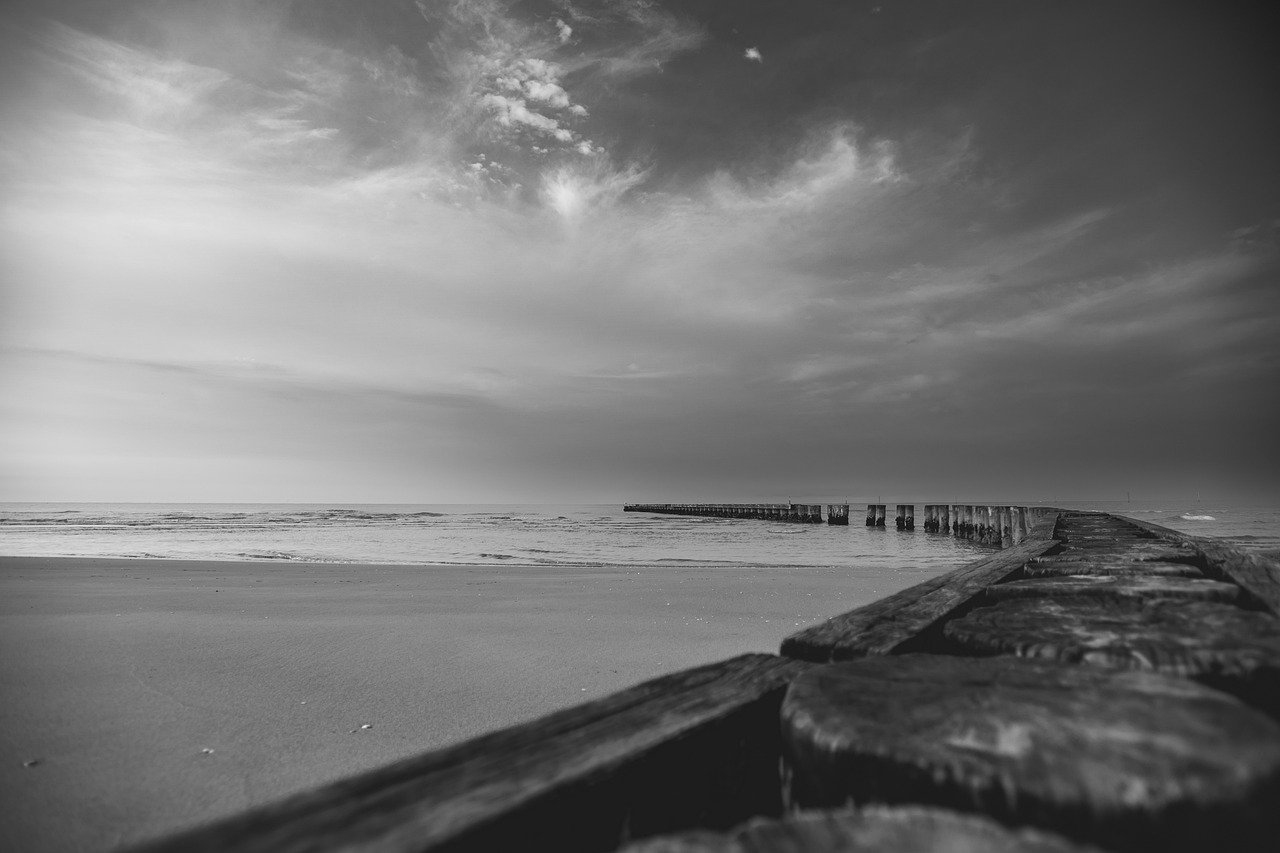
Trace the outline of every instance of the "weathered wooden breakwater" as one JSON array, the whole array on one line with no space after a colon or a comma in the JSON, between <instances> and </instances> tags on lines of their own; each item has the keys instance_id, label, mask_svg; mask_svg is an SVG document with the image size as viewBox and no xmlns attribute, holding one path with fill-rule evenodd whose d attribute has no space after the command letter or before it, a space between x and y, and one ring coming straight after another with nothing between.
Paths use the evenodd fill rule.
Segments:
<instances>
[{"instance_id":1,"label":"weathered wooden breakwater","mask_svg":"<svg viewBox=\"0 0 1280 853\"><path fill-rule=\"evenodd\" d=\"M947 533L976 542L1001 547L1016 545L1028 535L1028 519L1030 511L1027 507L979 505L943 505L925 504L925 521L923 527L926 532ZM822 504L624 504L624 511L740 519L752 519L806 523L822 523ZM894 524L898 530L911 531L915 530L915 504L897 504ZM867 504L866 523L867 527L884 527L887 516L885 504ZM849 504L832 505L826 506L828 524L847 525L849 521Z\"/></svg>"},{"instance_id":2,"label":"weathered wooden breakwater","mask_svg":"<svg viewBox=\"0 0 1280 853\"><path fill-rule=\"evenodd\" d=\"M822 504L780 504L628 504L623 507L625 512L643 512L692 516L782 521L802 523L823 523ZM847 524L848 507L844 505L843 512Z\"/></svg>"},{"instance_id":3,"label":"weathered wooden breakwater","mask_svg":"<svg viewBox=\"0 0 1280 853\"><path fill-rule=\"evenodd\" d=\"M780 655L747 655L672 674L534 721L359 775L153 844L150 850L352 850L407 851L544 849L589 851L930 850L1271 850L1280 823L1280 564L1221 544L1110 515L1036 509L1023 542L784 639Z\"/></svg>"},{"instance_id":4,"label":"weathered wooden breakwater","mask_svg":"<svg viewBox=\"0 0 1280 853\"><path fill-rule=\"evenodd\" d=\"M947 505L927 504L925 508L924 531L936 533L949 533L957 537L997 547L1012 547L1027 537L1030 511L1028 507L997 505ZM629 504L624 506L624 511L726 518L822 523L822 505L789 504ZM911 531L915 530L915 504L897 504L894 524L898 530ZM867 527L884 527L887 517L886 504L867 504L866 523ZM849 505L827 505L828 524L845 525L849 524Z\"/></svg>"}]
</instances>

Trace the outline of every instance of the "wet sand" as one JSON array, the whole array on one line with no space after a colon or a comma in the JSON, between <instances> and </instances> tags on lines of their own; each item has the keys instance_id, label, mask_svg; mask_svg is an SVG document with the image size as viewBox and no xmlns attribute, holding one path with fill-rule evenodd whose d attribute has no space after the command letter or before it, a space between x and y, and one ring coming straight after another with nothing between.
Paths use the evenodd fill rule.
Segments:
<instances>
[{"instance_id":1,"label":"wet sand","mask_svg":"<svg viewBox=\"0 0 1280 853\"><path fill-rule=\"evenodd\" d=\"M915 571L860 573L854 569L617 569L499 566L441 567L0 557L0 794L7 816L0 824L0 850L107 850L238 811L339 777L527 719L667 672L750 651L775 652L785 634L937 574Z\"/></svg>"}]
</instances>

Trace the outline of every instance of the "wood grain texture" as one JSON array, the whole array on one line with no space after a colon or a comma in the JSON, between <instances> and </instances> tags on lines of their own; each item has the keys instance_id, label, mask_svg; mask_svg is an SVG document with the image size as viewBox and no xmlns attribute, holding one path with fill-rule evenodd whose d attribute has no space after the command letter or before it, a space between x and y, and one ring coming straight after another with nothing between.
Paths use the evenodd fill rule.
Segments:
<instances>
[{"instance_id":1,"label":"wood grain texture","mask_svg":"<svg viewBox=\"0 0 1280 853\"><path fill-rule=\"evenodd\" d=\"M1074 843L1058 835L1026 828L1009 829L987 818L934 808L872 806L862 809L845 809L829 812L806 812L779 820L756 819L725 834L704 832L656 838L625 847L623 853L1085 853L1099 849Z\"/></svg>"},{"instance_id":2,"label":"wood grain texture","mask_svg":"<svg viewBox=\"0 0 1280 853\"><path fill-rule=\"evenodd\" d=\"M1018 598L1032 598L1062 596L1083 596L1096 599L1149 601L1161 598L1189 599L1234 604L1238 602L1242 591L1236 585L1203 578L1191 578L1142 575L1065 575L1018 580L988 587L983 594L984 604Z\"/></svg>"},{"instance_id":3,"label":"wood grain texture","mask_svg":"<svg viewBox=\"0 0 1280 853\"><path fill-rule=\"evenodd\" d=\"M782 707L784 748L789 766L792 803L805 808L832 808L848 802L919 803L984 813L1006 824L1028 824L1117 850L1269 849L1280 821L1280 724L1229 696L1190 681L1153 674L1021 659L907 655L869 658L815 668L793 681Z\"/></svg>"},{"instance_id":4,"label":"wood grain texture","mask_svg":"<svg viewBox=\"0 0 1280 853\"><path fill-rule=\"evenodd\" d=\"M1139 520L1132 520L1132 524L1195 552L1207 576L1220 580L1235 583L1245 589L1255 601L1274 615L1280 616L1280 561L1273 556L1247 552L1226 543L1186 534Z\"/></svg>"},{"instance_id":5,"label":"wood grain texture","mask_svg":"<svg viewBox=\"0 0 1280 853\"><path fill-rule=\"evenodd\" d=\"M1145 543L1121 548L1101 547L1087 547L1066 543L1055 552L1053 559L1060 561L1122 560L1133 562L1155 561L1162 562L1179 562L1199 566L1201 556L1192 548L1183 548L1164 543L1150 544Z\"/></svg>"},{"instance_id":6,"label":"wood grain texture","mask_svg":"<svg viewBox=\"0 0 1280 853\"><path fill-rule=\"evenodd\" d=\"M777 714L783 688L808 665L768 655L747 655L670 675L555 714L329 785L141 848L152 851L288 851L612 850L628 838L701 826L727 828L756 814L781 813Z\"/></svg>"},{"instance_id":7,"label":"wood grain texture","mask_svg":"<svg viewBox=\"0 0 1280 853\"><path fill-rule=\"evenodd\" d=\"M1112 576L1137 576L1183 578L1201 578L1205 576L1199 568L1185 563L1171 563L1152 561L1126 560L1100 557L1092 560L1062 559L1052 558L1030 561L1022 574L1028 578L1099 575Z\"/></svg>"},{"instance_id":8,"label":"wood grain texture","mask_svg":"<svg viewBox=\"0 0 1280 853\"><path fill-rule=\"evenodd\" d=\"M1009 654L1132 669L1143 669L1198 679L1234 694L1274 714L1280 714L1280 620L1268 613L1215 602L1161 599L1147 602L1104 600L1079 596L1009 600L974 610L944 626L944 636L962 648L976 654Z\"/></svg>"},{"instance_id":9,"label":"wood grain texture","mask_svg":"<svg viewBox=\"0 0 1280 853\"><path fill-rule=\"evenodd\" d=\"M1206 573L1213 577L1236 583L1246 590L1273 615L1280 616L1280 560L1268 556L1243 552L1228 545L1207 541L1196 541L1195 548L1203 555Z\"/></svg>"},{"instance_id":10,"label":"wood grain texture","mask_svg":"<svg viewBox=\"0 0 1280 853\"><path fill-rule=\"evenodd\" d=\"M784 640L781 651L784 656L816 662L851 659L868 655L890 654L901 645L920 634L981 592L986 586L996 583L1021 570L1027 561L1054 547L1056 543L1046 538L1025 542L877 601L791 635Z\"/></svg>"}]
</instances>

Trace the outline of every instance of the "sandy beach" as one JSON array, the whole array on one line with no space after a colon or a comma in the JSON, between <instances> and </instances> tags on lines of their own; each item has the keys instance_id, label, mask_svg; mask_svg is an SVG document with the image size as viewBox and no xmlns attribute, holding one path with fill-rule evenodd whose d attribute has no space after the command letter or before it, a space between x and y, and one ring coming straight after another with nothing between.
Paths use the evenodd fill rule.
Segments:
<instances>
[{"instance_id":1,"label":"sandy beach","mask_svg":"<svg viewBox=\"0 0 1280 853\"><path fill-rule=\"evenodd\" d=\"M782 638L795 629L900 589L937 572L862 573L852 569L535 568L515 566L421 566L0 557L0 682L3 686L0 792L7 807L0 847L13 850L108 850L266 802L317 784L548 712L674 670L750 651L776 652Z\"/></svg>"}]
</instances>

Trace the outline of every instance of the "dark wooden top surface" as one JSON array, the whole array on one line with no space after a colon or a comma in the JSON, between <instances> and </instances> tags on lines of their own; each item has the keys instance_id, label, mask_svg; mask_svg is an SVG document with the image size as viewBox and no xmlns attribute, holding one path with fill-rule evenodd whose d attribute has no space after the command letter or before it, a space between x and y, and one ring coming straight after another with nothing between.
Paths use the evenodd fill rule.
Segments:
<instances>
[{"instance_id":1,"label":"dark wooden top surface","mask_svg":"<svg viewBox=\"0 0 1280 853\"><path fill-rule=\"evenodd\" d=\"M727 834L701 832L655 838L625 847L625 853L812 853L816 851L839 851L843 853L1039 853L1084 853L1098 849L1079 845L1057 835L1028 828L1011 829L982 816L965 815L938 808L869 806L865 808L803 813L783 819L755 819Z\"/></svg>"},{"instance_id":2,"label":"dark wooden top surface","mask_svg":"<svg viewBox=\"0 0 1280 853\"><path fill-rule=\"evenodd\" d=\"M1272 807L1280 793L1280 723L1227 695L1184 679L1013 657L963 658L939 655L876 656L816 667L793 681L782 708L785 750L792 767L792 801L801 807L834 808L848 802L924 803L987 814L1011 825L1033 825L1104 846L1128 850L1188 850L1219 840L1227 846L1249 844L1249 839L1279 828Z\"/></svg>"},{"instance_id":3,"label":"dark wooden top surface","mask_svg":"<svg viewBox=\"0 0 1280 853\"><path fill-rule=\"evenodd\" d=\"M984 592L984 603L1020 598L1053 598L1075 596L1120 601L1128 600L1145 601L1160 599L1187 599L1233 603L1240 602L1241 590L1236 585L1212 580L1204 577L1172 577L1145 575L1132 575L1070 574L1012 581L988 587Z\"/></svg>"}]
</instances>

